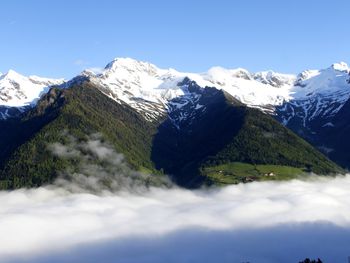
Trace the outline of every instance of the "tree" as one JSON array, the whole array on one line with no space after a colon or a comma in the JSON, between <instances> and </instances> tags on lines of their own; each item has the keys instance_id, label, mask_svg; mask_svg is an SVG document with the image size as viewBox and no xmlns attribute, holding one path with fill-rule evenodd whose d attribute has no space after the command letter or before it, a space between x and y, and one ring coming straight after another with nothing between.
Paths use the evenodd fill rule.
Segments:
<instances>
[{"instance_id":1,"label":"tree","mask_svg":"<svg viewBox=\"0 0 350 263\"><path fill-rule=\"evenodd\" d=\"M308 258L305 259L305 260L298 262L301 263L323 263L321 259L318 258L317 260L311 260Z\"/></svg>"}]
</instances>

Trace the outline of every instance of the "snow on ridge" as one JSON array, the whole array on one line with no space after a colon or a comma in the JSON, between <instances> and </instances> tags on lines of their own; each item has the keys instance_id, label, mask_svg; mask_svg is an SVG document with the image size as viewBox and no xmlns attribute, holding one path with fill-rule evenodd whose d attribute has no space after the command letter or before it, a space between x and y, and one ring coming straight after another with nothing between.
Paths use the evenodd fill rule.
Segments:
<instances>
[{"instance_id":1,"label":"snow on ridge","mask_svg":"<svg viewBox=\"0 0 350 263\"><path fill-rule=\"evenodd\" d=\"M52 85L59 85L66 81L65 80L64 78L56 79L47 78L41 77L34 75L32 75L28 77L32 82L36 82L43 83L45 85L49 84Z\"/></svg>"},{"instance_id":2,"label":"snow on ridge","mask_svg":"<svg viewBox=\"0 0 350 263\"><path fill-rule=\"evenodd\" d=\"M79 76L87 77L99 86L101 91L118 102L124 102L140 112L147 112L147 116L158 118L161 113L169 110L168 104L172 100L179 97L185 97L189 92L182 82L186 77L194 81L201 87L209 86L224 90L248 106L260 109L269 113L273 112L274 107L280 106L287 102L298 100L305 104L310 103L313 96L324 95L342 103L348 99L350 91L349 74L349 66L343 62L335 63L326 69L318 70L307 70L297 75L277 73L271 70L253 73L243 68L229 69L218 67L212 67L206 72L199 73L181 72L171 68L167 69L162 69L153 64L128 58L116 58L105 66L102 70L85 70ZM25 77L11 70L6 74L0 75L0 106L21 107L27 105L33 105L41 95L48 91L50 86L64 84L64 79L48 79L35 76Z\"/></svg>"},{"instance_id":3,"label":"snow on ridge","mask_svg":"<svg viewBox=\"0 0 350 263\"><path fill-rule=\"evenodd\" d=\"M298 75L285 74L277 73L271 70L252 73L247 70L242 68L232 69L226 69L218 66L210 68L207 72L199 73L180 72L173 69L161 69L151 63L139 61L129 58L117 58L108 64L102 72L98 74L91 73L95 82L103 86L103 90L118 101L124 101L142 112L142 106L139 101L144 101L148 103L158 103L165 110L170 100L181 96L185 96L186 91L180 84L186 77L194 81L201 87L209 86L224 90L242 102L251 107L258 108L269 113L273 112L273 107L280 106L284 103L295 100L299 100L307 104L312 96L325 93L329 97L332 93L337 101L343 102L347 97L349 93L347 90L348 86L345 80L349 76L343 69L348 66L344 63L336 63L327 69L319 70L308 70L304 71Z\"/></svg>"},{"instance_id":4,"label":"snow on ridge","mask_svg":"<svg viewBox=\"0 0 350 263\"><path fill-rule=\"evenodd\" d=\"M302 72L298 77L296 84L293 90L296 99L297 98L307 97L314 94L333 94L345 90L345 94L350 92L350 87L348 81L348 74L349 70L348 66L344 63L336 63L328 68L320 70L312 70Z\"/></svg>"},{"instance_id":5,"label":"snow on ridge","mask_svg":"<svg viewBox=\"0 0 350 263\"><path fill-rule=\"evenodd\" d=\"M37 76L33 76L27 77L20 74L13 70L9 70L7 73L0 76L0 106L9 107L22 107L34 105L39 98L48 91L51 86L56 85L60 85L65 81L62 79L54 79L42 78Z\"/></svg>"},{"instance_id":6,"label":"snow on ridge","mask_svg":"<svg viewBox=\"0 0 350 263\"><path fill-rule=\"evenodd\" d=\"M304 71L298 75L295 84L291 90L291 95L292 99L288 101L289 107L289 111L285 111L286 107L278 109L285 125L294 117L302 118L303 126L306 127L308 122L318 118L329 118L335 116L344 105L350 98L349 68L345 62L339 62L341 63L336 63L325 69L317 70L310 70ZM296 111L298 112L296 116Z\"/></svg>"},{"instance_id":7,"label":"snow on ridge","mask_svg":"<svg viewBox=\"0 0 350 263\"><path fill-rule=\"evenodd\" d=\"M348 67L347 63L343 62L337 62L339 63L335 63L331 65L331 68L335 69L333 70L342 71L349 72L350 70L349 65Z\"/></svg>"},{"instance_id":8,"label":"snow on ridge","mask_svg":"<svg viewBox=\"0 0 350 263\"><path fill-rule=\"evenodd\" d=\"M144 85L139 85L141 89L157 93L157 89L166 87L170 89L177 89L177 83L187 77L194 81L201 87L209 86L224 90L238 98L244 103L254 105L260 105L264 103L276 105L281 103L284 98L288 98L288 88L284 87L294 82L295 76L291 75L274 73L270 72L268 76L270 80L273 79L280 82L274 85L270 83L265 83L256 79L256 75L242 68L234 69L227 69L220 67L212 67L207 72L201 73L195 73L179 72L173 69L158 69L155 65L145 62L141 62L128 58L120 59L114 60L105 67L105 71L99 76L105 80L109 79L110 84L120 82L130 83L130 79L134 79L133 84L141 83ZM134 95L143 98L140 94L140 91L136 91ZM259 74L263 76L264 72ZM283 87L285 89L276 89ZM174 85L169 85L170 82Z\"/></svg>"},{"instance_id":9,"label":"snow on ridge","mask_svg":"<svg viewBox=\"0 0 350 263\"><path fill-rule=\"evenodd\" d=\"M264 84L267 84L276 87L289 86L293 85L296 79L296 76L291 74L285 74L277 73L271 70L267 71L264 71L258 72L254 74L254 79Z\"/></svg>"}]
</instances>

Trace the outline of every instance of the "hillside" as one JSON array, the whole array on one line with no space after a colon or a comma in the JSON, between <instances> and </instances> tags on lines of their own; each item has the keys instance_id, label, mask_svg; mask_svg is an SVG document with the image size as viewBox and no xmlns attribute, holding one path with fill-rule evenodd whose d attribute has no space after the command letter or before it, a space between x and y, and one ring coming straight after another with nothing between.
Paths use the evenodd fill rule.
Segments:
<instances>
[{"instance_id":1,"label":"hillside","mask_svg":"<svg viewBox=\"0 0 350 263\"><path fill-rule=\"evenodd\" d=\"M287 175L291 178L309 172L324 174L334 173L343 171L336 165L306 142L268 115L263 113L259 110L247 107L227 93L213 88L206 88L200 104L205 106L206 110L191 118L178 129L171 123L171 115L160 127L154 141L154 149L152 153L152 159L158 168L174 176L175 181L181 185L189 186L195 186L205 182L210 183L222 183L210 167L235 163L242 163L254 165L270 165L270 172L274 171L278 174L281 166L299 168ZM246 177L254 176L254 180L260 180L260 174L246 170L245 176L237 177L234 171L236 167L225 176L232 182L238 182L245 181ZM193 88L197 85L192 81ZM205 98L210 98L206 102Z\"/></svg>"},{"instance_id":2,"label":"hillside","mask_svg":"<svg viewBox=\"0 0 350 263\"><path fill-rule=\"evenodd\" d=\"M0 122L2 140L0 142L1 149L6 149L1 152L1 176L2 188L16 188L24 186L33 187L52 182L60 171L76 166L77 160L68 160L54 156L48 147L53 143L68 143L68 135L80 140L85 140L89 134L100 133L116 151L124 154L129 164L136 170L155 171L150 161L151 143L152 134L156 132L156 126L152 123L148 122L126 105L120 105L111 100L90 84L86 82L81 85L76 85L70 89L63 90L53 89L44 97L40 101L36 107L27 113L19 121L18 119Z\"/></svg>"},{"instance_id":3,"label":"hillside","mask_svg":"<svg viewBox=\"0 0 350 263\"><path fill-rule=\"evenodd\" d=\"M150 63L127 58L116 58L100 71L86 70L69 81L61 79L51 79L34 76L26 77L12 70L0 76L0 120L9 120L0 125L5 127L1 133L7 133L7 129L15 122L14 118L25 115L37 105L39 99L47 93L53 85L63 89L70 88L84 80L89 80L90 84L118 104L128 108L140 117L158 127L166 119L178 130L187 129L189 123L206 112L206 106L202 101L209 103L210 95L205 99L205 87L212 87L227 93L249 108L258 109L274 118L308 142L332 160L346 169L350 169L350 159L347 153L349 142L347 134L347 110L350 99L350 67L344 62L335 63L324 69L307 69L296 75L278 73L271 70L258 72L250 72L244 68L228 69L216 66L202 73L181 72L171 68L167 69L160 68ZM5 143L3 151L0 155L5 156L13 145ZM24 137L18 136L16 144L26 140L26 127L22 133ZM199 89L192 88L190 82L195 82ZM5 134L4 137L13 135Z\"/></svg>"},{"instance_id":4,"label":"hillside","mask_svg":"<svg viewBox=\"0 0 350 263\"><path fill-rule=\"evenodd\" d=\"M186 79L180 84L188 90L185 95L172 99L170 103L179 104L184 98L186 103L170 112L165 116L152 121L148 120L136 110L123 102L118 102L102 93L96 83L87 80L76 82L69 89L53 88L39 101L36 107L22 115L20 119L10 119L0 122L1 148L0 162L1 172L1 188L35 187L52 182L62 172L78 173L80 159L58 157L50 149L50 145L57 143L64 145L68 144L71 137L80 142L87 141L90 134L99 134L115 151L124 155L131 168L138 171L160 175L167 172L176 183L188 187L196 187L204 183L218 183L214 176L205 169L213 166L238 162L256 165L279 165L298 168L302 171L310 171L322 174L334 173L340 171L338 167L304 141L269 116L256 109L249 108L224 91L213 88L202 88L193 81ZM153 176L152 183L157 183L159 176ZM91 158L91 163L98 162L98 159ZM237 181L244 181L243 177Z\"/></svg>"}]
</instances>

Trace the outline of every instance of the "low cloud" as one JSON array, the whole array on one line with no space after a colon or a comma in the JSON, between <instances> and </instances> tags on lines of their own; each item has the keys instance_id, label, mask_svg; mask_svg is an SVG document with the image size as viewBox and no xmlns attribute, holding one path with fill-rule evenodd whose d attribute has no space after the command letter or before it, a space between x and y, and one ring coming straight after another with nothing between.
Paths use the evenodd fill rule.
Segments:
<instances>
[{"instance_id":1,"label":"low cloud","mask_svg":"<svg viewBox=\"0 0 350 263\"><path fill-rule=\"evenodd\" d=\"M89 62L88 62L83 59L78 59L74 61L74 64L78 66L84 66L89 65Z\"/></svg>"},{"instance_id":2,"label":"low cloud","mask_svg":"<svg viewBox=\"0 0 350 263\"><path fill-rule=\"evenodd\" d=\"M279 262L297 262L307 257L319 257L326 262L346 262L350 251L350 175L333 178L314 177L307 181L295 180L287 182L258 182L228 186L223 188L191 191L177 188L168 189L160 188L152 188L140 193L121 191L102 195L83 192L73 193L62 187L44 187L37 189L0 192L0 262L42 262L138 262L154 263L163 262ZM108 151L102 151L100 156L109 156Z\"/></svg>"},{"instance_id":3,"label":"low cloud","mask_svg":"<svg viewBox=\"0 0 350 263\"><path fill-rule=\"evenodd\" d=\"M72 163L74 165L68 165L67 169L59 172L60 174L55 182L53 187L60 187L73 193L86 192L97 194L107 194L118 191L139 192L145 191L150 186L155 184L170 187L171 183L166 177L162 178L151 175L138 172L132 169L125 160L123 155L116 152L115 149L105 142L100 134L93 134L87 137L83 140L79 140L73 136L69 135L66 131L62 131L65 138L65 143L54 143L49 145L48 148L53 154Z\"/></svg>"},{"instance_id":4,"label":"low cloud","mask_svg":"<svg viewBox=\"0 0 350 263\"><path fill-rule=\"evenodd\" d=\"M79 140L63 131L64 142L48 145L51 152L69 162L75 162L75 166L62 172L54 184L36 189L24 189L0 192L0 262L19 263L91 262L116 263L210 262L295 263L308 257L315 258L319 257L326 262L346 262L350 250L350 175L330 178L311 176L306 180L295 180L284 182L257 182L224 187L194 190L181 189L164 180L161 188L145 183L152 180L152 176L142 174L131 169L124 159L123 155L119 154L97 133Z\"/></svg>"},{"instance_id":5,"label":"low cloud","mask_svg":"<svg viewBox=\"0 0 350 263\"><path fill-rule=\"evenodd\" d=\"M98 67L91 67L86 70L89 71L90 71L97 75L102 73L104 70L104 68Z\"/></svg>"}]
</instances>

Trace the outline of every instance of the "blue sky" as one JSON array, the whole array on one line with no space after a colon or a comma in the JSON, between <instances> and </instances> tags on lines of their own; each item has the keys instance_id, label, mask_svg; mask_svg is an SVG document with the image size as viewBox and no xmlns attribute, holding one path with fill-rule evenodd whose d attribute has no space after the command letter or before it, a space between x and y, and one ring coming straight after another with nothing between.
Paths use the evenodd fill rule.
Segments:
<instances>
[{"instance_id":1,"label":"blue sky","mask_svg":"<svg viewBox=\"0 0 350 263\"><path fill-rule=\"evenodd\" d=\"M230 68L243 67L251 71L272 69L276 71L288 73L297 73L307 68L324 68L335 62L341 61L350 62L350 46L349 19L350 1L346 0L318 1L294 0L285 1L279 0L234 1L226 0L204 1L176 0L163 1L147 0L110 1L106 0L92 1L70 1L13 0L2 2L0 10L1 37L0 42L0 72L5 72L11 68L25 75L36 74L41 76L70 78L85 68L102 67L116 57L130 57L151 62L163 68L173 67L181 71L189 71L200 72L217 65Z\"/></svg>"}]
</instances>

